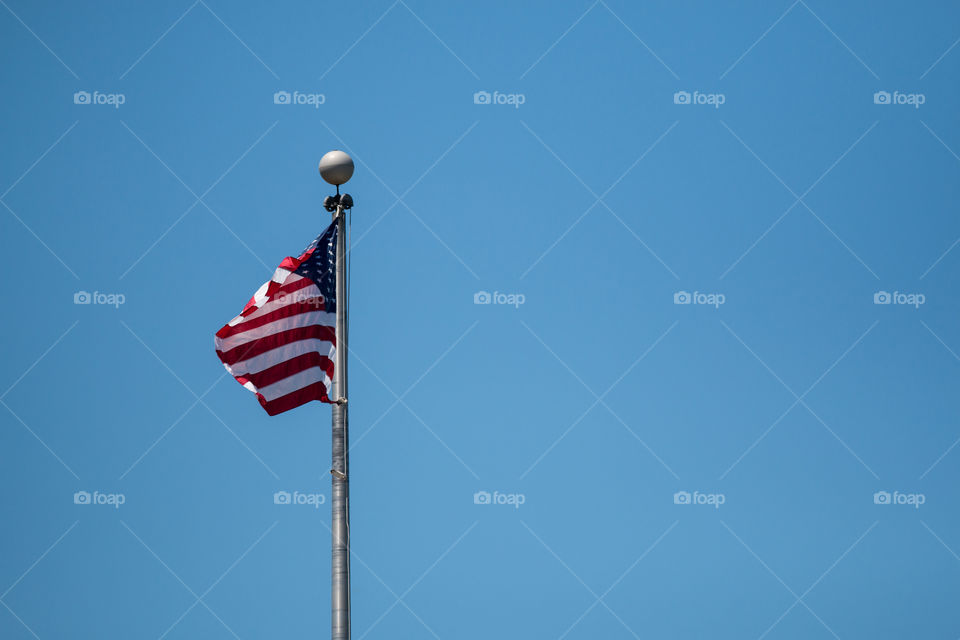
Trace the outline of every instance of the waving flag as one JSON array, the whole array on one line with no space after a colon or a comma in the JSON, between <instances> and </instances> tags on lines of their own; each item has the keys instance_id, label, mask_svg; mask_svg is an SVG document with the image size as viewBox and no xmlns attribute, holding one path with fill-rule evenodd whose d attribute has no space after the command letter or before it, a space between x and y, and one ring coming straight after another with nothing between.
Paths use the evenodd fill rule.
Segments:
<instances>
[{"instance_id":1,"label":"waving flag","mask_svg":"<svg viewBox=\"0 0 960 640\"><path fill-rule=\"evenodd\" d=\"M338 228L335 221L298 258L286 257L277 268L272 278L255 293L240 314L217 332L215 340L216 352L226 369L246 388L255 393L268 415L276 415L313 400L329 403L334 371L336 336L335 266Z\"/></svg>"}]
</instances>

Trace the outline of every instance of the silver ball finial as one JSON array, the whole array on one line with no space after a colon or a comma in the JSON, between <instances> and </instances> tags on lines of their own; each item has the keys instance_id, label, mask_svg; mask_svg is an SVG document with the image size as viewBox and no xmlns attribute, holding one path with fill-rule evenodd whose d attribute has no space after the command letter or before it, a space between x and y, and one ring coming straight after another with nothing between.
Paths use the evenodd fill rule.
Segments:
<instances>
[{"instance_id":1,"label":"silver ball finial","mask_svg":"<svg viewBox=\"0 0 960 640\"><path fill-rule=\"evenodd\" d=\"M346 153L340 150L334 150L325 154L321 159L319 163L319 171L323 179L329 183L338 186L345 183L352 177L354 170L354 163L351 157Z\"/></svg>"}]
</instances>

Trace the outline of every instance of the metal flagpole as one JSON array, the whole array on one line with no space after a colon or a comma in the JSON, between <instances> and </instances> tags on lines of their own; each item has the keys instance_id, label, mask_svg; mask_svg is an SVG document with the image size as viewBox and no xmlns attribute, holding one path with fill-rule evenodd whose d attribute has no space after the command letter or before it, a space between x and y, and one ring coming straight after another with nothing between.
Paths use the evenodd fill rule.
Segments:
<instances>
[{"instance_id":1,"label":"metal flagpole","mask_svg":"<svg viewBox=\"0 0 960 640\"><path fill-rule=\"evenodd\" d=\"M347 358L345 276L346 272L346 245L345 215L343 207L338 203L335 215L338 223L336 261L336 353L334 391L335 403L332 408L332 547L331 636L333 640L350 640L350 581L349 528L348 424L347 388L346 363Z\"/></svg>"},{"instance_id":2,"label":"metal flagpole","mask_svg":"<svg viewBox=\"0 0 960 640\"><path fill-rule=\"evenodd\" d=\"M349 485L347 362L348 346L346 272L348 250L345 212L353 206L352 198L347 194L340 195L339 186L351 178L354 167L352 159L343 151L331 151L320 160L319 171L327 182L337 185L337 195L326 197L324 207L332 213L337 225L335 298L336 296L336 350L332 398L332 495L331 499L332 517L331 600L331 636L333 640L351 640L350 603L350 554Z\"/></svg>"}]
</instances>

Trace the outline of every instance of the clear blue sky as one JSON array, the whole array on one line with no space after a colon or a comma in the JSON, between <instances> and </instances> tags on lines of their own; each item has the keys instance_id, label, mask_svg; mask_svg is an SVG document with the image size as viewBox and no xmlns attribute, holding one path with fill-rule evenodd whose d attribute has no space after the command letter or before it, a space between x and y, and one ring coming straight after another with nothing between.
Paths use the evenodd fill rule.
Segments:
<instances>
[{"instance_id":1,"label":"clear blue sky","mask_svg":"<svg viewBox=\"0 0 960 640\"><path fill-rule=\"evenodd\" d=\"M213 332L235 315L283 257L301 251L328 223L316 163L326 150L343 147L355 157L350 371L354 638L953 638L960 635L960 448L958 442L960 169L960 10L945 3L905 4L798 2L488 2L462 5L416 0L357 3L43 3L3 0L0 10L2 153L0 157L0 258L7 290L0 355L0 505L0 638L324 638L329 632L329 506L274 504L274 492L329 495L330 410L317 402L272 419L223 369L213 351Z\"/></svg>"}]
</instances>

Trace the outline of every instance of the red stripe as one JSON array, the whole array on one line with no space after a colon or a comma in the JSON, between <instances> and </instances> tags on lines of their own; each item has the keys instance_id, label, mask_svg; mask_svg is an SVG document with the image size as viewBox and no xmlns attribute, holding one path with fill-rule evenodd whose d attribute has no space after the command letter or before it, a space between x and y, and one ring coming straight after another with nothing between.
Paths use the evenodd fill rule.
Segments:
<instances>
[{"instance_id":1,"label":"red stripe","mask_svg":"<svg viewBox=\"0 0 960 640\"><path fill-rule=\"evenodd\" d=\"M221 328L215 335L219 338L224 339L265 325L278 320L305 313L325 310L325 302L315 304L308 302L291 303L256 318L244 321L234 326L227 325Z\"/></svg>"},{"instance_id":2,"label":"red stripe","mask_svg":"<svg viewBox=\"0 0 960 640\"><path fill-rule=\"evenodd\" d=\"M296 341L310 339L318 339L327 341L335 346L335 328L321 325L314 325L289 330L263 337L252 342L244 344L224 352L217 350L218 357L228 366Z\"/></svg>"},{"instance_id":3,"label":"red stripe","mask_svg":"<svg viewBox=\"0 0 960 640\"><path fill-rule=\"evenodd\" d=\"M236 376L237 381L243 384L250 381L258 388L263 388L290 376L315 367L320 367L332 380L334 369L334 362L327 357L316 352L309 352L282 362L259 372Z\"/></svg>"},{"instance_id":4,"label":"red stripe","mask_svg":"<svg viewBox=\"0 0 960 640\"><path fill-rule=\"evenodd\" d=\"M330 403L325 386L323 382L316 382L289 394L280 397L269 402L265 400L261 394L257 394L260 402L269 415L273 416L302 405L313 400Z\"/></svg>"}]
</instances>

